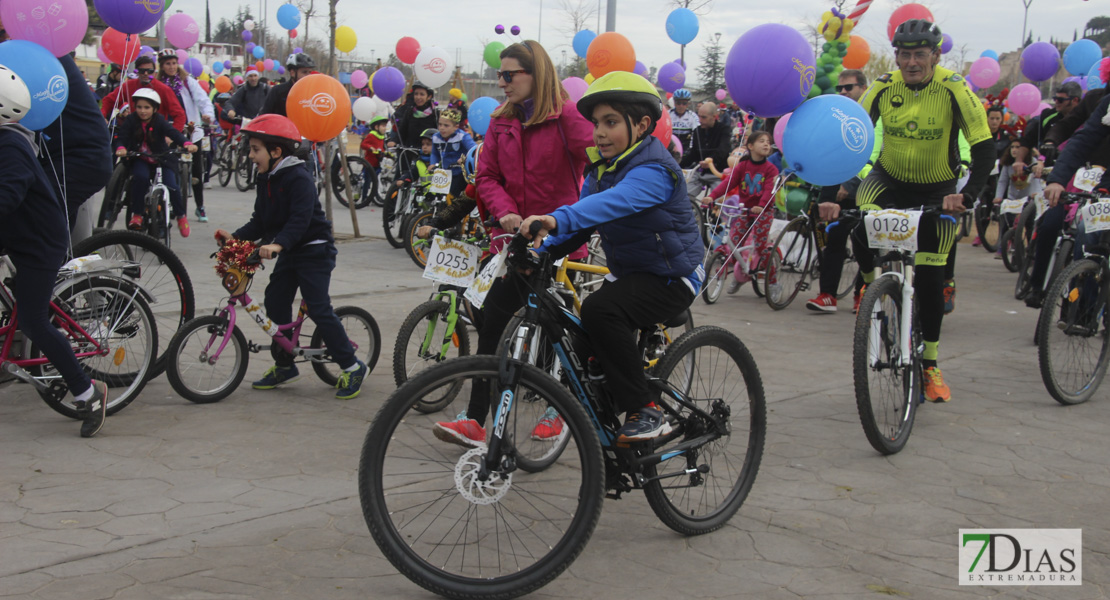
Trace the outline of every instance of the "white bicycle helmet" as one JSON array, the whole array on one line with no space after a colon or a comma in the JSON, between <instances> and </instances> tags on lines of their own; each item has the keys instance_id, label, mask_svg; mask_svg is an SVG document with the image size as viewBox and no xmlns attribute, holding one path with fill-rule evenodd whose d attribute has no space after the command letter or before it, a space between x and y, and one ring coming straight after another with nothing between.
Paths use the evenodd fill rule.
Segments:
<instances>
[{"instance_id":1,"label":"white bicycle helmet","mask_svg":"<svg viewBox=\"0 0 1110 600\"><path fill-rule=\"evenodd\" d=\"M21 77L4 65L0 65L0 124L17 123L25 116L31 107L31 97L29 91Z\"/></svg>"},{"instance_id":2,"label":"white bicycle helmet","mask_svg":"<svg viewBox=\"0 0 1110 600\"><path fill-rule=\"evenodd\" d=\"M140 88L133 93L131 103L134 104L135 100L141 98L146 99L154 104L156 108L160 107L161 99L157 91L151 88Z\"/></svg>"}]
</instances>

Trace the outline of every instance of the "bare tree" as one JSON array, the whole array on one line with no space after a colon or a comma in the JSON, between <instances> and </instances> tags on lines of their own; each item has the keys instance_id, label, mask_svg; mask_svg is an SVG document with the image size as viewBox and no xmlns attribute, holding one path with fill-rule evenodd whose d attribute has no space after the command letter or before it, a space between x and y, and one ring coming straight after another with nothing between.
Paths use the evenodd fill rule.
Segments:
<instances>
[{"instance_id":1,"label":"bare tree","mask_svg":"<svg viewBox=\"0 0 1110 600\"><path fill-rule=\"evenodd\" d=\"M699 15L703 15L708 13L712 6L713 0L670 0L669 5L675 8L686 8Z\"/></svg>"},{"instance_id":2,"label":"bare tree","mask_svg":"<svg viewBox=\"0 0 1110 600\"><path fill-rule=\"evenodd\" d=\"M309 23L311 19L320 16L316 14L317 10L315 8L315 0L298 0L296 4L298 8L304 17L304 27L303 38L301 45L307 45L310 39L309 32Z\"/></svg>"},{"instance_id":3,"label":"bare tree","mask_svg":"<svg viewBox=\"0 0 1110 600\"><path fill-rule=\"evenodd\" d=\"M563 13L562 24L556 30L571 41L576 33L585 29L596 19L598 14L597 7L591 0L560 0L560 9ZM584 76L587 71L584 59L575 55L574 61L567 66L565 76ZM559 44L564 46L569 44Z\"/></svg>"},{"instance_id":4,"label":"bare tree","mask_svg":"<svg viewBox=\"0 0 1110 600\"><path fill-rule=\"evenodd\" d=\"M966 75L969 68L969 64L968 59L972 52L966 43L952 49L943 58L943 66L963 75Z\"/></svg>"}]
</instances>

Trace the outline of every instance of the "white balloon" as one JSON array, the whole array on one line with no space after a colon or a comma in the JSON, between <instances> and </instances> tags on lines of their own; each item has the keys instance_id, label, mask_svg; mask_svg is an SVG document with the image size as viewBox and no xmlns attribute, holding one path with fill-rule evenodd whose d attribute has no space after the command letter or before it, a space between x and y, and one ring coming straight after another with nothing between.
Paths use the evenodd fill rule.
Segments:
<instances>
[{"instance_id":1,"label":"white balloon","mask_svg":"<svg viewBox=\"0 0 1110 600\"><path fill-rule=\"evenodd\" d=\"M245 20L243 24L244 29L248 31L252 31L253 30L255 26L255 22L252 20Z\"/></svg>"},{"instance_id":2,"label":"white balloon","mask_svg":"<svg viewBox=\"0 0 1110 600\"><path fill-rule=\"evenodd\" d=\"M356 119L362 121L368 121L375 116L376 110L376 106L373 99L369 97L360 97L353 102L352 111Z\"/></svg>"},{"instance_id":3,"label":"white balloon","mask_svg":"<svg viewBox=\"0 0 1110 600\"><path fill-rule=\"evenodd\" d=\"M454 66L450 54L445 50L436 46L431 46L421 50L413 66L418 80L433 89L438 88L447 83L453 74Z\"/></svg>"}]
</instances>

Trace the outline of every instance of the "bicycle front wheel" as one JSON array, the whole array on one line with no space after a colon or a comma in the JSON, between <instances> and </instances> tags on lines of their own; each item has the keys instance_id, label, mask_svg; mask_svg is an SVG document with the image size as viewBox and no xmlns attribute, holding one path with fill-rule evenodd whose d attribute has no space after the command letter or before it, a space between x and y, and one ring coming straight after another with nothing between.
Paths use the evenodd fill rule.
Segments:
<instances>
[{"instance_id":1,"label":"bicycle front wheel","mask_svg":"<svg viewBox=\"0 0 1110 600\"><path fill-rule=\"evenodd\" d=\"M220 401L235 391L244 379L249 362L249 352L247 340L237 326L228 333L229 320L224 314L203 316L189 321L175 333L169 345L167 375L171 387L181 396L194 403L212 403ZM217 359L212 356L227 340Z\"/></svg>"},{"instance_id":2,"label":"bicycle front wheel","mask_svg":"<svg viewBox=\"0 0 1110 600\"><path fill-rule=\"evenodd\" d=\"M723 527L742 505L754 482L760 465L766 433L766 406L762 380L753 358L739 338L720 327L699 327L679 338L671 347L658 369L658 377L709 417L701 415L665 396L663 401L678 413L666 415L677 432L669 437L670 441L653 450L660 453L712 431L720 431L717 437L702 445L687 449L660 463L645 468L646 477L665 476L646 483L645 494L655 514L670 528L685 535L705 534ZM672 473L691 469L696 472L674 477L664 477Z\"/></svg>"},{"instance_id":3,"label":"bicycle front wheel","mask_svg":"<svg viewBox=\"0 0 1110 600\"><path fill-rule=\"evenodd\" d=\"M479 380L496 390L500 358L493 356L471 356L444 362L416 375L393 393L371 423L362 448L359 469L359 492L365 522L383 555L405 576L427 590L445 597L507 599L527 594L547 584L569 566L586 545L601 514L606 469L597 435L580 404L556 381L529 364L524 366L512 409L503 415L502 458L484 480L478 474L487 452L485 444L467 450L436 440L432 434L436 417L417 413L412 407L424 397L461 382L466 394ZM570 441L558 462L541 472L529 473L516 469L515 441L528 436L536 423L528 406L551 405L563 416ZM542 398L543 402L521 402L527 395Z\"/></svg>"},{"instance_id":4,"label":"bicycle front wheel","mask_svg":"<svg viewBox=\"0 0 1110 600\"><path fill-rule=\"evenodd\" d=\"M235 167L235 163L236 150L235 145L228 141L222 146L217 163L219 165L218 178L218 182L222 187L226 187L230 184Z\"/></svg>"},{"instance_id":5,"label":"bicycle front wheel","mask_svg":"<svg viewBox=\"0 0 1110 600\"><path fill-rule=\"evenodd\" d=\"M131 179L130 170L124 160L116 165L105 189L96 227L108 229L113 228L121 212L126 213L127 203Z\"/></svg>"},{"instance_id":6,"label":"bicycle front wheel","mask_svg":"<svg viewBox=\"0 0 1110 600\"><path fill-rule=\"evenodd\" d=\"M97 345L100 351L95 355L78 358L79 364L91 378L105 382L111 390L108 395L107 414L115 414L132 402L143 389L153 370L157 351L157 330L152 312L137 287L125 279L104 277L70 279L55 289L55 301L62 310L72 318ZM52 409L70 418L78 418L72 395L67 394L59 398L51 393L39 394ZM76 339L71 334L70 338L75 354L94 352L94 348L82 336ZM60 375L49 365L36 370L39 376L60 379ZM41 351L33 345L29 354L33 358L41 357Z\"/></svg>"},{"instance_id":7,"label":"bicycle front wheel","mask_svg":"<svg viewBox=\"0 0 1110 600\"><path fill-rule=\"evenodd\" d=\"M901 282L888 276L879 278L867 286L857 314L853 343L853 377L858 411L867 439L876 450L885 455L897 453L905 446L912 429L916 408L921 395L920 362L914 347L918 340L911 340L911 357L907 364L903 364L902 343L902 316L903 312Z\"/></svg>"},{"instance_id":8,"label":"bicycle front wheel","mask_svg":"<svg viewBox=\"0 0 1110 600\"><path fill-rule=\"evenodd\" d=\"M1083 259L1068 266L1053 283L1045 297L1038 325L1038 345L1041 376L1049 394L1061 404L1069 405L1086 402L1100 386L1105 375L1110 357L1106 322L1108 277L1099 264L1091 259Z\"/></svg>"},{"instance_id":9,"label":"bicycle front wheel","mask_svg":"<svg viewBox=\"0 0 1110 600\"><path fill-rule=\"evenodd\" d=\"M411 190L395 181L391 185L385 195L383 212L382 213L384 234L388 242L395 248L404 248L403 224L408 214Z\"/></svg>"},{"instance_id":10,"label":"bicycle front wheel","mask_svg":"<svg viewBox=\"0 0 1110 600\"><path fill-rule=\"evenodd\" d=\"M1017 272L1020 267L1022 248L1015 238L1015 229L1011 228L1004 232L1000 240L1000 249L1003 263L1006 269L1011 272Z\"/></svg>"},{"instance_id":11,"label":"bicycle front wheel","mask_svg":"<svg viewBox=\"0 0 1110 600\"><path fill-rule=\"evenodd\" d=\"M769 306L777 311L787 307L808 282L812 263L814 246L805 217L800 217L788 223L770 248L770 259L763 281L766 300Z\"/></svg>"},{"instance_id":12,"label":"bicycle front wheel","mask_svg":"<svg viewBox=\"0 0 1110 600\"><path fill-rule=\"evenodd\" d=\"M717 302L724 288L732 279L732 266L726 255L715 251L710 254L709 260L705 268L706 280L702 296L704 302L711 305Z\"/></svg>"},{"instance_id":13,"label":"bicycle front wheel","mask_svg":"<svg viewBox=\"0 0 1110 600\"><path fill-rule=\"evenodd\" d=\"M988 252L994 252L998 250L1001 233L998 210L997 206L992 203L981 203L976 207L974 216L975 220L976 230L982 246Z\"/></svg>"},{"instance_id":14,"label":"bicycle front wheel","mask_svg":"<svg viewBox=\"0 0 1110 600\"><path fill-rule=\"evenodd\" d=\"M335 313L339 319L355 351L356 357L367 366L367 375L373 372L380 355L381 343L380 329L371 314L363 309L353 306L343 306L335 308ZM342 369L329 358L312 361L312 367L318 377L326 384L332 386L337 385ZM311 335L311 348L325 348L322 332L318 329Z\"/></svg>"},{"instance_id":15,"label":"bicycle front wheel","mask_svg":"<svg viewBox=\"0 0 1110 600\"><path fill-rule=\"evenodd\" d=\"M428 255L431 245L431 240L423 239L417 236L417 230L424 225L430 225L436 214L432 211L426 211L419 214L410 216L403 225L405 250L412 261L422 270L426 267Z\"/></svg>"},{"instance_id":16,"label":"bicycle front wheel","mask_svg":"<svg viewBox=\"0 0 1110 600\"><path fill-rule=\"evenodd\" d=\"M469 335L462 320L458 319L445 353L442 348L447 326L448 303L440 300L430 300L416 307L406 318L400 328L393 352L393 371L395 382L398 388L420 371L450 358L470 355ZM461 382L456 385L445 389L440 396L423 398L413 407L418 411L424 413L438 412L453 400L461 388Z\"/></svg>"}]
</instances>

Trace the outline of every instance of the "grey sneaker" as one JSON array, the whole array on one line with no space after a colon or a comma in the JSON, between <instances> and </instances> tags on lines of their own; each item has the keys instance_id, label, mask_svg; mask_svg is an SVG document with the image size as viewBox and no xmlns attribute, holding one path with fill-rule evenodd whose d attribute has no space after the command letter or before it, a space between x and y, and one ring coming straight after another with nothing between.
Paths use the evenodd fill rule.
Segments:
<instances>
[{"instance_id":1,"label":"grey sneaker","mask_svg":"<svg viewBox=\"0 0 1110 600\"><path fill-rule=\"evenodd\" d=\"M630 411L623 426L617 431L618 437L617 442L627 442L647 440L669 433L671 428L664 418L663 413L656 409L646 406L636 411Z\"/></svg>"}]
</instances>

